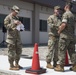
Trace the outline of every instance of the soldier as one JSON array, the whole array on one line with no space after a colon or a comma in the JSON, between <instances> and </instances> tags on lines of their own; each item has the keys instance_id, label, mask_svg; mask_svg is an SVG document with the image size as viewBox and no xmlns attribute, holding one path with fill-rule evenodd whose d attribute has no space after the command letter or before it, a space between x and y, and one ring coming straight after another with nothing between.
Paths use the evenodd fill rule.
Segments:
<instances>
[{"instance_id":1,"label":"soldier","mask_svg":"<svg viewBox=\"0 0 76 75\"><path fill-rule=\"evenodd\" d=\"M62 22L60 26L59 27L58 33L60 34L59 44L58 48L59 46L58 51L59 51L58 54L58 59L59 59L57 63L58 64L55 68L54 70L56 71L60 71L63 72L64 71L65 57L66 51L68 48L68 52L70 56L71 61L73 65L72 64L72 68L70 68L71 70L76 71L76 59L75 46L75 38L74 40L75 36L74 34L75 26L75 18L72 12L71 13L72 4L71 3L67 3L64 8L65 12L63 15Z\"/></svg>"},{"instance_id":2,"label":"soldier","mask_svg":"<svg viewBox=\"0 0 76 75\"><path fill-rule=\"evenodd\" d=\"M58 28L61 23L60 9L60 6L55 6L54 9L54 14L50 16L47 20L49 31L48 35L49 33L48 45L48 53L46 57L47 66L45 67L52 69L56 66L56 63L58 59L57 56L58 58L58 45L57 47L58 44L59 36L57 32L58 32ZM54 64L52 65L51 63L53 57L53 60Z\"/></svg>"},{"instance_id":3,"label":"soldier","mask_svg":"<svg viewBox=\"0 0 76 75\"><path fill-rule=\"evenodd\" d=\"M4 24L7 30L7 39L6 39L8 50L9 48L8 53L8 60L10 64L10 68L8 69L13 70L18 70L22 68L19 64L20 57L22 50L21 40L20 35L20 31L19 31L15 28L20 24L22 23L20 22L18 16L17 18L17 14L18 14L20 10L19 7L18 7L15 5L14 5L11 10L12 12L7 16L6 17L4 20ZM14 63L15 60L15 65Z\"/></svg>"}]
</instances>

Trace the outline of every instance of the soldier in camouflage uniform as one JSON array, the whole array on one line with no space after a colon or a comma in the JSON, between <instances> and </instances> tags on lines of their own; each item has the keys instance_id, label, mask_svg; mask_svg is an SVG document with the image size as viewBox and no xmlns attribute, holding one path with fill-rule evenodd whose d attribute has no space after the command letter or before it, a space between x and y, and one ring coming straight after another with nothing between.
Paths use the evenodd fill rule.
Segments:
<instances>
[{"instance_id":1,"label":"soldier in camouflage uniform","mask_svg":"<svg viewBox=\"0 0 76 75\"><path fill-rule=\"evenodd\" d=\"M56 63L59 64L55 67L55 71L59 71L63 72L64 71L65 57L66 51L68 48L68 53L69 53L72 64L73 64L71 70L76 71L76 58L75 45L75 38L74 40L75 36L74 32L75 28L75 18L73 14L70 10L72 7L73 6L69 3L67 4L66 4L64 8L65 12L63 15L62 22L62 23L59 28L58 33L60 34L59 45L58 52L59 50L58 55L58 59L60 60Z\"/></svg>"},{"instance_id":2,"label":"soldier in camouflage uniform","mask_svg":"<svg viewBox=\"0 0 76 75\"><path fill-rule=\"evenodd\" d=\"M7 39L6 39L8 50L9 48L8 53L8 58L10 65L10 70L20 70L18 69L22 68L19 64L20 57L22 50L21 40L20 35L20 31L19 31L16 29L17 25L18 25L22 22L20 22L18 17L17 16L18 12L19 14L19 7L15 6L13 6L11 10L12 12L7 16L6 17L4 20L4 24L7 30ZM14 63L15 60L15 65Z\"/></svg>"},{"instance_id":3,"label":"soldier in camouflage uniform","mask_svg":"<svg viewBox=\"0 0 76 75\"><path fill-rule=\"evenodd\" d=\"M57 56L58 58L58 44L59 36L57 32L58 32L58 28L61 23L60 9L60 6L55 6L54 9L54 14L50 16L47 20L49 30L49 34L48 45L48 53L46 57L47 66L45 67L52 69L56 66L56 63L58 59ZM52 65L51 63L53 57L53 60L54 64Z\"/></svg>"}]
</instances>

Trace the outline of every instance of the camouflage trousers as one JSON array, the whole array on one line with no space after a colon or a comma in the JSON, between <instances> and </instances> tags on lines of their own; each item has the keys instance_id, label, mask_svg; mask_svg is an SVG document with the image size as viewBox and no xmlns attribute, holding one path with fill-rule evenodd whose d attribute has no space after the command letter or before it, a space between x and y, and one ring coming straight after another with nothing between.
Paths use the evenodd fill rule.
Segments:
<instances>
[{"instance_id":1,"label":"camouflage trousers","mask_svg":"<svg viewBox=\"0 0 76 75\"><path fill-rule=\"evenodd\" d=\"M51 35L49 38L48 43L48 53L46 57L46 62L49 63L52 61L53 58L53 61L57 61L58 59L58 45L59 37L57 36L58 37L54 36Z\"/></svg>"},{"instance_id":2,"label":"camouflage trousers","mask_svg":"<svg viewBox=\"0 0 76 75\"><path fill-rule=\"evenodd\" d=\"M58 59L59 59L57 63L60 64L65 64L65 60L66 50L68 50L68 53L70 57L72 64L75 64L76 62L76 56L75 47L75 43L73 39L69 39L61 38L59 40L58 53Z\"/></svg>"},{"instance_id":3,"label":"camouflage trousers","mask_svg":"<svg viewBox=\"0 0 76 75\"><path fill-rule=\"evenodd\" d=\"M9 50L8 51L8 59L10 64L11 64L15 61L18 65L18 61L19 62L22 51L22 47L21 43L17 42L14 44L12 44L8 43L7 46Z\"/></svg>"}]
</instances>

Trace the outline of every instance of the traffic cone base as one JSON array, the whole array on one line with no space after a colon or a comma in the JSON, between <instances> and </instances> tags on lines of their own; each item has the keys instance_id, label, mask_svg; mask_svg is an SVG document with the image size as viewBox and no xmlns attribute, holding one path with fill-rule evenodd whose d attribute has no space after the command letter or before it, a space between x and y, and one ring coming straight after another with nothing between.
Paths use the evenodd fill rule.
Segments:
<instances>
[{"instance_id":1,"label":"traffic cone base","mask_svg":"<svg viewBox=\"0 0 76 75\"><path fill-rule=\"evenodd\" d=\"M71 66L73 64L65 64L65 66Z\"/></svg>"},{"instance_id":2,"label":"traffic cone base","mask_svg":"<svg viewBox=\"0 0 76 75\"><path fill-rule=\"evenodd\" d=\"M68 53L68 51L66 51L65 63L65 66L71 66L73 64L69 64Z\"/></svg>"},{"instance_id":3,"label":"traffic cone base","mask_svg":"<svg viewBox=\"0 0 76 75\"><path fill-rule=\"evenodd\" d=\"M28 70L27 68L25 72L27 73L34 74L39 74L46 73L46 69L42 68L41 68L38 70L32 70L30 67Z\"/></svg>"},{"instance_id":4,"label":"traffic cone base","mask_svg":"<svg viewBox=\"0 0 76 75\"><path fill-rule=\"evenodd\" d=\"M28 69L27 68L25 72L27 73L36 74L41 74L46 72L46 69L40 68L39 55L38 48L38 44L36 42L35 44L33 56L32 63L32 67Z\"/></svg>"}]
</instances>

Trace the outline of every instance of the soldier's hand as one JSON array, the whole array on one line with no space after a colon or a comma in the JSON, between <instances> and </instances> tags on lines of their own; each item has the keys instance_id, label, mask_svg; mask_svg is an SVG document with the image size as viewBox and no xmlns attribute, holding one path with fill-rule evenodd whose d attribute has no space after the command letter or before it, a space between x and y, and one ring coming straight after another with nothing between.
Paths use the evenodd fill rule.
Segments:
<instances>
[{"instance_id":1,"label":"soldier's hand","mask_svg":"<svg viewBox=\"0 0 76 75\"><path fill-rule=\"evenodd\" d=\"M61 32L61 28L62 29L60 25L58 29L58 34L62 33Z\"/></svg>"},{"instance_id":2,"label":"soldier's hand","mask_svg":"<svg viewBox=\"0 0 76 75\"><path fill-rule=\"evenodd\" d=\"M21 22L17 20L13 22L17 25L21 24Z\"/></svg>"},{"instance_id":3,"label":"soldier's hand","mask_svg":"<svg viewBox=\"0 0 76 75\"><path fill-rule=\"evenodd\" d=\"M60 31L58 31L58 34L60 34Z\"/></svg>"},{"instance_id":4,"label":"soldier's hand","mask_svg":"<svg viewBox=\"0 0 76 75\"><path fill-rule=\"evenodd\" d=\"M61 26L59 26L59 29L61 29Z\"/></svg>"}]
</instances>

